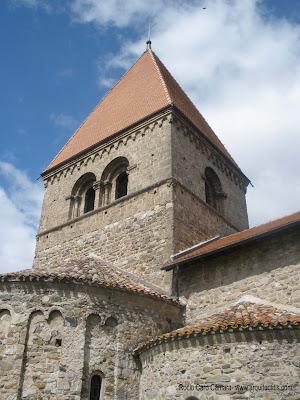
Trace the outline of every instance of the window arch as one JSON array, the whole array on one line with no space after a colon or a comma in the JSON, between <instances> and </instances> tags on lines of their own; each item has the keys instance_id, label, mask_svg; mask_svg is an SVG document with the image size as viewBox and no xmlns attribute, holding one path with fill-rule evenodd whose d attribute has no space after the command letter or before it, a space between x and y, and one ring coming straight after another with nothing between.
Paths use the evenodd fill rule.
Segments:
<instances>
[{"instance_id":1,"label":"window arch","mask_svg":"<svg viewBox=\"0 0 300 400\"><path fill-rule=\"evenodd\" d=\"M205 170L205 199L207 204L208 204L217 210L217 211L222 212L223 210L223 201L225 197L225 195L222 189L221 183L219 178L218 176L212 168L208 167Z\"/></svg>"},{"instance_id":2,"label":"window arch","mask_svg":"<svg viewBox=\"0 0 300 400\"><path fill-rule=\"evenodd\" d=\"M95 191L93 186L96 181L96 176L92 173L86 173L78 179L73 188L71 193L70 200L70 205L69 218L75 218L83 214L94 210L95 206Z\"/></svg>"},{"instance_id":3,"label":"window arch","mask_svg":"<svg viewBox=\"0 0 300 400\"><path fill-rule=\"evenodd\" d=\"M128 174L127 170L129 165L129 161L124 157L117 157L108 164L104 170L101 179L101 205L103 206L108 204L114 199L118 199L127 195L128 191Z\"/></svg>"},{"instance_id":4,"label":"window arch","mask_svg":"<svg viewBox=\"0 0 300 400\"><path fill-rule=\"evenodd\" d=\"M0 339L6 338L8 334L11 323L11 314L9 310L5 309L1 310L0 311Z\"/></svg>"},{"instance_id":5,"label":"window arch","mask_svg":"<svg viewBox=\"0 0 300 400\"><path fill-rule=\"evenodd\" d=\"M101 389L102 385L102 377L98 374L93 374L91 379L90 388L90 395L89 399L92 400L100 400Z\"/></svg>"}]
</instances>

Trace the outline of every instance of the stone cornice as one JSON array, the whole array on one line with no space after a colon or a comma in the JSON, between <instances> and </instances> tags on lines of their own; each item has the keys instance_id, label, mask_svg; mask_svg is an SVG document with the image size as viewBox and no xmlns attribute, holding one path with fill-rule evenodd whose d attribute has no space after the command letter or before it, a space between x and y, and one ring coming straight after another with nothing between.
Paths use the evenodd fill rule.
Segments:
<instances>
[{"instance_id":1,"label":"stone cornice","mask_svg":"<svg viewBox=\"0 0 300 400\"><path fill-rule=\"evenodd\" d=\"M236 166L224 155L209 141L204 134L203 134L188 120L185 117L179 110L175 109L175 112L173 113L171 122L183 135L187 136L192 143L194 143L197 149L200 149L201 152L215 167L217 169L223 173L242 190L246 193L247 186L251 181L244 175L240 169Z\"/></svg>"},{"instance_id":2,"label":"stone cornice","mask_svg":"<svg viewBox=\"0 0 300 400\"><path fill-rule=\"evenodd\" d=\"M116 200L109 204L102 207L97 208L94 210L67 221L63 223L46 230L40 232L36 235L37 239L42 236L43 236L60 229L66 226L71 225L77 222L90 216L106 210L118 204L140 195L145 192L150 191L156 188L172 181L172 178L166 178L135 192L131 193Z\"/></svg>"},{"instance_id":3,"label":"stone cornice","mask_svg":"<svg viewBox=\"0 0 300 400\"><path fill-rule=\"evenodd\" d=\"M279 339L282 344L282 339L289 339L289 341L299 341L300 327L298 323L291 323L285 326L279 322L277 326L268 325L268 326L259 325L255 327L245 326L232 327L227 330L217 329L218 330L203 331L191 333L187 333L183 335L172 336L168 334L163 335L132 349L133 356L137 357L150 351L162 352L166 352L166 350L174 348L174 342L176 342L176 349L180 347L184 349L188 346L192 347L201 346L212 346L218 344L226 344L243 342L251 344L258 343L262 341L272 341Z\"/></svg>"},{"instance_id":4,"label":"stone cornice","mask_svg":"<svg viewBox=\"0 0 300 400\"><path fill-rule=\"evenodd\" d=\"M138 196L144 193L155 189L165 184L171 187L171 186L176 187L177 185L181 187L194 197L200 202L221 218L227 224L235 230L238 231L240 230L230 223L224 216L217 212L214 208L210 206L203 200L176 179L172 177L171 177L155 182L155 183L135 192L129 194L116 200L109 204L95 209L78 217L68 220L63 223L46 230L39 232L36 236L38 241L38 238L65 227L73 224L90 216L106 210L125 201Z\"/></svg>"},{"instance_id":5,"label":"stone cornice","mask_svg":"<svg viewBox=\"0 0 300 400\"><path fill-rule=\"evenodd\" d=\"M73 159L71 159L53 170L45 171L42 175L45 187L47 187L49 183L52 184L55 180L59 181L61 177L65 177L70 174L72 175L75 169L80 170L82 166L86 166L90 162L94 162L98 157L101 159L105 153L109 154L113 151L118 149L122 145L126 146L129 140L135 141L139 136L144 136L149 132L153 131L156 126L162 127L165 123L169 124L172 119L172 110L170 107L162 110L159 113L138 124L119 133L101 142L89 149L86 149L81 155L79 154Z\"/></svg>"},{"instance_id":6,"label":"stone cornice","mask_svg":"<svg viewBox=\"0 0 300 400\"><path fill-rule=\"evenodd\" d=\"M101 142L89 149L84 150L81 155L79 154L74 158L55 168L54 170L46 171L42 174L46 188L50 182L51 185L55 180L59 181L61 177L65 177L70 174L72 175L75 169L80 170L82 166L86 166L90 162L94 162L98 157L101 159L105 153L109 154L113 151L118 149L122 145L126 146L129 140L135 140L139 136L144 136L149 132L153 131L156 126L162 127L164 123L172 124L191 140L206 158L211 161L214 166L223 173L242 190L246 193L247 187L250 181L237 166L236 166L211 143L207 137L203 134L174 106L170 106L161 110L153 116L146 119L130 128L116 134L108 139Z\"/></svg>"}]
</instances>

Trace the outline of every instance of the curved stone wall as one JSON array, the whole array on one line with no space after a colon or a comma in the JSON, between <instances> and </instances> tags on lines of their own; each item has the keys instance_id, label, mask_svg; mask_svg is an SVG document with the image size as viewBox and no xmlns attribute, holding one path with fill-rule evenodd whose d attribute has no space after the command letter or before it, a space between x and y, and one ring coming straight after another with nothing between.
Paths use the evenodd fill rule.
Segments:
<instances>
[{"instance_id":1,"label":"curved stone wall","mask_svg":"<svg viewBox=\"0 0 300 400\"><path fill-rule=\"evenodd\" d=\"M102 378L102 399L129 399L138 398L140 370L130 351L137 344L157 335L170 330L170 324L175 326L179 321L180 308L147 297L135 295L105 288L69 283L56 284L48 282L1 282L0 290L0 400L88 400L92 374L99 374Z\"/></svg>"},{"instance_id":2,"label":"curved stone wall","mask_svg":"<svg viewBox=\"0 0 300 400\"><path fill-rule=\"evenodd\" d=\"M168 400L207 399L211 400L244 399L300 399L300 386L299 382L300 372L300 361L299 330L280 330L232 333L209 335L173 341L156 346L145 351L140 356L142 367L142 375L140 385L140 400Z\"/></svg>"}]
</instances>

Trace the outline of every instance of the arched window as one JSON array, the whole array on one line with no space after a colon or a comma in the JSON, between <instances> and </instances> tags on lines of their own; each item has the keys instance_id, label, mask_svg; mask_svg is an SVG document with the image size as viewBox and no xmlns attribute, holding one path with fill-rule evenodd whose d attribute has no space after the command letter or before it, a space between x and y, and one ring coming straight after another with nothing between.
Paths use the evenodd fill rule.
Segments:
<instances>
[{"instance_id":1,"label":"arched window","mask_svg":"<svg viewBox=\"0 0 300 400\"><path fill-rule=\"evenodd\" d=\"M90 392L90 400L100 400L101 388L102 383L102 379L100 375L95 375L97 374L93 375L91 379Z\"/></svg>"},{"instance_id":2,"label":"arched window","mask_svg":"<svg viewBox=\"0 0 300 400\"><path fill-rule=\"evenodd\" d=\"M94 210L95 196L95 191L92 186L86 191L85 196L84 209L84 213L86 213L90 211Z\"/></svg>"},{"instance_id":3,"label":"arched window","mask_svg":"<svg viewBox=\"0 0 300 400\"><path fill-rule=\"evenodd\" d=\"M6 310L0 310L0 339L3 339L7 337L11 323L11 315L10 311L5 309Z\"/></svg>"},{"instance_id":4,"label":"arched window","mask_svg":"<svg viewBox=\"0 0 300 400\"><path fill-rule=\"evenodd\" d=\"M69 218L75 218L83 214L94 210L95 206L95 191L93 188L93 186L96 181L96 176L92 173L86 173L78 179L73 188L71 194L69 197L70 201L70 205Z\"/></svg>"},{"instance_id":5,"label":"arched window","mask_svg":"<svg viewBox=\"0 0 300 400\"><path fill-rule=\"evenodd\" d=\"M127 195L128 177L126 170L117 177L116 182L115 199L117 199Z\"/></svg>"},{"instance_id":6,"label":"arched window","mask_svg":"<svg viewBox=\"0 0 300 400\"><path fill-rule=\"evenodd\" d=\"M206 180L205 183L205 189L206 203L207 203L213 207L216 208L216 196L213 185L212 185L210 181Z\"/></svg>"},{"instance_id":7,"label":"arched window","mask_svg":"<svg viewBox=\"0 0 300 400\"><path fill-rule=\"evenodd\" d=\"M223 193L221 183L217 175L213 169L209 167L208 166L205 170L205 199L207 204L208 204L217 210L217 211L222 212L223 210L223 199L225 198L225 194Z\"/></svg>"},{"instance_id":8,"label":"arched window","mask_svg":"<svg viewBox=\"0 0 300 400\"><path fill-rule=\"evenodd\" d=\"M128 192L128 173L127 171L129 164L128 160L124 157L118 157L113 160L107 165L102 174L100 183L101 185L101 193L100 191L101 205L104 206L110 204L111 201L126 196Z\"/></svg>"}]
</instances>

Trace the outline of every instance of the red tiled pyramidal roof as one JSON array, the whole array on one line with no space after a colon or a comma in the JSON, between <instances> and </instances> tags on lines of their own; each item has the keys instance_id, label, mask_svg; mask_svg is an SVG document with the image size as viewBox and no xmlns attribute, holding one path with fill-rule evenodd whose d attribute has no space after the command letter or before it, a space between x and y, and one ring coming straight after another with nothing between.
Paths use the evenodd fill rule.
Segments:
<instances>
[{"instance_id":1,"label":"red tiled pyramidal roof","mask_svg":"<svg viewBox=\"0 0 300 400\"><path fill-rule=\"evenodd\" d=\"M166 68L152 50L147 49L98 104L59 152L47 168L49 170L57 166L90 147L136 123L168 106L174 105L209 139L212 144L237 166L224 146L215 134L198 110Z\"/></svg>"},{"instance_id":2,"label":"red tiled pyramidal roof","mask_svg":"<svg viewBox=\"0 0 300 400\"><path fill-rule=\"evenodd\" d=\"M233 247L250 241L255 240L286 228L300 224L300 211L289 215L239 232L205 243L201 244L181 254L174 256L173 262L162 268L167 270L171 269L176 265L188 262L195 259L213 254L224 251Z\"/></svg>"},{"instance_id":3,"label":"red tiled pyramidal roof","mask_svg":"<svg viewBox=\"0 0 300 400\"><path fill-rule=\"evenodd\" d=\"M0 274L0 281L34 281L76 283L94 286L106 287L121 291L134 293L158 299L168 303L181 306L178 299L170 297L154 288L144 285L140 279L114 266L109 267L103 262L96 258L88 257L83 260L69 260L57 265L52 265L47 268L40 269L38 268L25 270L3 274Z\"/></svg>"},{"instance_id":4,"label":"red tiled pyramidal roof","mask_svg":"<svg viewBox=\"0 0 300 400\"><path fill-rule=\"evenodd\" d=\"M292 328L300 324L300 313L286 311L275 307L271 305L253 303L240 301L239 303L230 307L225 309L222 313L218 313L201 320L194 324L183 327L155 338L143 344L135 349L135 353L137 354L158 344L173 340L186 338L201 335L220 333L237 330L249 330L256 329L260 330L276 328L280 329L285 328Z\"/></svg>"}]
</instances>

